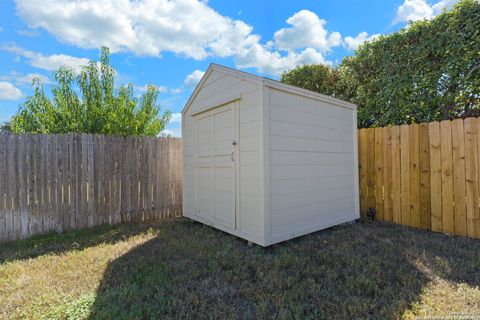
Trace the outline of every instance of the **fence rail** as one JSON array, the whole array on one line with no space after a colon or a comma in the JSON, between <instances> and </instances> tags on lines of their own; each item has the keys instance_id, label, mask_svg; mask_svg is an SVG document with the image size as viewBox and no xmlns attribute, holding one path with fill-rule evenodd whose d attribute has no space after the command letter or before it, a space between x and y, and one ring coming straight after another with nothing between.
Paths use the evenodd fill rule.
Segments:
<instances>
[{"instance_id":1,"label":"fence rail","mask_svg":"<svg viewBox=\"0 0 480 320\"><path fill-rule=\"evenodd\" d=\"M359 129L360 197L361 213L365 214L369 208L376 208L378 219L418 228L475 238L480 238L480 169L480 118L469 118L456 120L379 128Z\"/></svg>"},{"instance_id":2,"label":"fence rail","mask_svg":"<svg viewBox=\"0 0 480 320\"><path fill-rule=\"evenodd\" d=\"M60 231L97 225L157 220L181 213L181 140L170 138L124 137L85 134L43 135L9 134L1 133L0 138L0 241L19 239L49 231Z\"/></svg>"}]
</instances>

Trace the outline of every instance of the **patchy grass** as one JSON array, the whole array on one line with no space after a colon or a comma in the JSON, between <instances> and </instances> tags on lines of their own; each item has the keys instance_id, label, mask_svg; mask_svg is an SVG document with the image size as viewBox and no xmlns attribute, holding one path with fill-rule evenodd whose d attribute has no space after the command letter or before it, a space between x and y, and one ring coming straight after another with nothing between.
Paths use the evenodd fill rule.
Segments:
<instances>
[{"instance_id":1,"label":"patchy grass","mask_svg":"<svg viewBox=\"0 0 480 320\"><path fill-rule=\"evenodd\" d=\"M280 319L357 318L412 318L429 316L480 315L480 241L425 232L382 223L359 223L333 228L267 248L248 247L245 241L208 227L180 219L152 225L106 227L70 232L60 236L50 235L0 245L0 318L15 318L81 319L88 318L111 319L184 318L198 319L225 318L276 318Z\"/></svg>"}]
</instances>

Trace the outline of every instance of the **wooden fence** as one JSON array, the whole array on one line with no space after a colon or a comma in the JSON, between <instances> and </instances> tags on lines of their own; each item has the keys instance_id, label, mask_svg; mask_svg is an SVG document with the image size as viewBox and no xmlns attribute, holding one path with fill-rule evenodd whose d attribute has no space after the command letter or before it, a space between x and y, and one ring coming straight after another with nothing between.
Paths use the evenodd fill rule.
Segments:
<instances>
[{"instance_id":1,"label":"wooden fence","mask_svg":"<svg viewBox=\"0 0 480 320\"><path fill-rule=\"evenodd\" d=\"M49 135L19 135L1 133L0 138L0 241L19 239L40 233L99 225L164 219L181 213L181 140L172 138L124 137L83 134ZM480 238L480 117L446 121L359 130L360 200L362 215L372 208L376 209L378 219L438 232Z\"/></svg>"},{"instance_id":2,"label":"wooden fence","mask_svg":"<svg viewBox=\"0 0 480 320\"><path fill-rule=\"evenodd\" d=\"M361 213L365 214L369 208L376 208L377 219L391 221L400 224L449 234L480 238L480 177L480 117L446 121L379 128L359 129L360 195Z\"/></svg>"},{"instance_id":3,"label":"wooden fence","mask_svg":"<svg viewBox=\"0 0 480 320\"><path fill-rule=\"evenodd\" d=\"M131 137L126 138L111 136L83 134L50 135L0 134L0 241L19 239L49 231L60 231L97 225L156 220L180 214L181 210L181 140L169 138Z\"/></svg>"}]
</instances>

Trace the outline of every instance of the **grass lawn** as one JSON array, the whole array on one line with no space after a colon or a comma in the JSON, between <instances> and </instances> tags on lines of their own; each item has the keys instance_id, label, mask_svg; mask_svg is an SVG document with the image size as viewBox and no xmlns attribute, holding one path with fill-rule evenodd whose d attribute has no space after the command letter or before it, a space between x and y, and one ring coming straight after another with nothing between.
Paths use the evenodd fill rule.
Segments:
<instances>
[{"instance_id":1,"label":"grass lawn","mask_svg":"<svg viewBox=\"0 0 480 320\"><path fill-rule=\"evenodd\" d=\"M0 245L0 316L7 319L18 318L80 319L85 318L111 319L188 318L194 319L237 318L317 319L328 318L401 318L412 319L418 316L452 316L455 312L480 316L480 241L425 232L382 223L357 223L319 232L268 248L250 247L242 240L208 227L182 219L149 225L105 227L69 232L60 236L48 235Z\"/></svg>"}]
</instances>

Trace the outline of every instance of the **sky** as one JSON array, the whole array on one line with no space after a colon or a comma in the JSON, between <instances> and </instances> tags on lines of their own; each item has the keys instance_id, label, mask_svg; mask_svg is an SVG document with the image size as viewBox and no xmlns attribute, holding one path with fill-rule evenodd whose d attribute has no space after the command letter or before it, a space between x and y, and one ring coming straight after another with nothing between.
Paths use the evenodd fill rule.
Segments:
<instances>
[{"instance_id":1,"label":"sky","mask_svg":"<svg viewBox=\"0 0 480 320\"><path fill-rule=\"evenodd\" d=\"M210 63L216 63L279 80L281 73L298 65L318 63L337 65L345 56L354 54L354 50L362 43L382 34L390 34L404 27L411 21L431 18L451 6L457 0L295 0L244 0L240 1L210 0L80 0L76 1L58 0L0 0L0 122L8 121L28 95L32 94L31 80L39 77L48 93L54 84L53 72L64 64L78 70L90 60L99 60L99 48L106 45L111 51L111 62L116 71L116 87L132 83L138 96L142 95L147 84L156 85L160 92L158 102L163 110L170 110L173 115L166 132L180 137L181 120L180 112Z\"/></svg>"}]
</instances>

